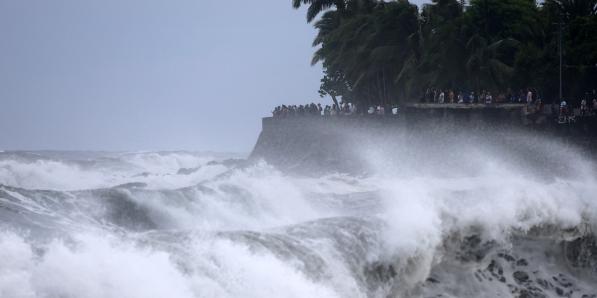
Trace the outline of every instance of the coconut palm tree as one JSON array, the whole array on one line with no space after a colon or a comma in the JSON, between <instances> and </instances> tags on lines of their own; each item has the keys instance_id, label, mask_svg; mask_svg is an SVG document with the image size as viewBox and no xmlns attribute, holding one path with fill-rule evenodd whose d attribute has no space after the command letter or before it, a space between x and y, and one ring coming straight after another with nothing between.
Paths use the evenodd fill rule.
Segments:
<instances>
[{"instance_id":1,"label":"coconut palm tree","mask_svg":"<svg viewBox=\"0 0 597 298\"><path fill-rule=\"evenodd\" d=\"M324 11L334 7L339 11L343 11L346 6L345 0L292 0L292 4L295 9L299 8L303 5L309 5L307 13L307 20L310 24L315 18L315 17Z\"/></svg>"},{"instance_id":2,"label":"coconut palm tree","mask_svg":"<svg viewBox=\"0 0 597 298\"><path fill-rule=\"evenodd\" d=\"M499 52L504 49L518 45L518 41L511 39L503 39L490 43L482 36L475 34L469 40L466 45L468 52L468 58L466 62L466 68L470 78L475 78L475 88L479 89L482 87L490 87L495 90L504 90L513 74L513 67L503 62L499 57Z\"/></svg>"},{"instance_id":3,"label":"coconut palm tree","mask_svg":"<svg viewBox=\"0 0 597 298\"><path fill-rule=\"evenodd\" d=\"M593 15L597 15L597 0L547 0L545 5L553 5L559 9L568 19L572 19L576 17L581 17Z\"/></svg>"},{"instance_id":4,"label":"coconut palm tree","mask_svg":"<svg viewBox=\"0 0 597 298\"><path fill-rule=\"evenodd\" d=\"M487 88L503 90L512 87L534 86L548 91L557 75L553 70L558 65L557 52L557 36L552 28L562 15L566 19L564 48L567 55L566 64L584 68L573 73L586 79L569 82L569 90L594 89L597 71L593 71L596 56L594 31L597 26L597 0L547 0L540 6L533 0L470 0L465 11L462 0L434 0L419 13L418 9L407 0L293 0L292 4L296 8L307 6L307 20L314 23L317 33L312 45L317 48L311 63L322 63L324 74L320 90L322 95L332 96L334 101L340 97L369 104L393 103L400 99L416 99L427 87L452 88ZM570 66L566 71L572 73Z\"/></svg>"}]
</instances>

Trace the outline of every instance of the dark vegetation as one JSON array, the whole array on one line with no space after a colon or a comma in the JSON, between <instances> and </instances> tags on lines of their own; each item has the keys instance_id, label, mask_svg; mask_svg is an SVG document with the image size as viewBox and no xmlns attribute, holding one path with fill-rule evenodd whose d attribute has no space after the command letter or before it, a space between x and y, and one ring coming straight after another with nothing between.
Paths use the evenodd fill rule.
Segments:
<instances>
[{"instance_id":1,"label":"dark vegetation","mask_svg":"<svg viewBox=\"0 0 597 298\"><path fill-rule=\"evenodd\" d=\"M313 44L316 49L312 63L322 63L324 71L320 91L321 96L329 95L336 103L340 97L343 101L366 105L385 105L419 100L427 88L436 88L473 91L490 90L495 94L532 87L540 92L540 96L548 102L559 101L560 37L561 33L563 60L563 97L570 102L580 101L585 93L597 88L597 0L547 0L537 3L533 0L434 0L420 9L406 0L387 1L369 0L293 0L293 7L307 6L307 21L313 23L318 32Z\"/></svg>"}]
</instances>

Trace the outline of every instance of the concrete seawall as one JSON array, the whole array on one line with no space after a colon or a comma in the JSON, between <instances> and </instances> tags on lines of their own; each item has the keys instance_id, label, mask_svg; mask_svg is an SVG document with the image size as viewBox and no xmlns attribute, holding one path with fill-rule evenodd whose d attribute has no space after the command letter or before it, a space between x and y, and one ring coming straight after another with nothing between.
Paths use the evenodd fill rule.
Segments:
<instances>
[{"instance_id":1,"label":"concrete seawall","mask_svg":"<svg viewBox=\"0 0 597 298\"><path fill-rule=\"evenodd\" d=\"M282 118L262 118L262 131L251 155L251 159L264 159L269 163L280 168L302 172L309 172L322 167L331 168L340 171L351 171L362 166L361 151L354 149L365 144L374 147L402 135L401 146L409 146L409 142L419 139L438 140L428 145L441 147L446 138L486 138L494 141L502 138L507 142L511 135L529 134L559 138L564 142L572 143L591 151L597 143L596 117L588 118L575 124L558 125L549 115L526 115L524 105L481 106L447 105L411 105L400 110L399 115L363 115L323 117L315 116L298 116ZM418 138L403 137L411 135Z\"/></svg>"}]
</instances>

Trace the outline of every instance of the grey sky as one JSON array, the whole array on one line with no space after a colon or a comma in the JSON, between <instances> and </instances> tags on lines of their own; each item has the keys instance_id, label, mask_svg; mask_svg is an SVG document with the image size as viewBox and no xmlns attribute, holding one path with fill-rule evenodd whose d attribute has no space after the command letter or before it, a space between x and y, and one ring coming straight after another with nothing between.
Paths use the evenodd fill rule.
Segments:
<instances>
[{"instance_id":1,"label":"grey sky","mask_svg":"<svg viewBox=\"0 0 597 298\"><path fill-rule=\"evenodd\" d=\"M315 33L311 25L306 23L304 12L292 10L289 0L232 1L208 0L0 0L0 149L121 150L144 150L181 149L249 152L260 130L260 118L267 115L273 106L284 103L301 103L320 100L317 94L321 72L320 66L311 67L309 62L313 51L310 45Z\"/></svg>"}]
</instances>

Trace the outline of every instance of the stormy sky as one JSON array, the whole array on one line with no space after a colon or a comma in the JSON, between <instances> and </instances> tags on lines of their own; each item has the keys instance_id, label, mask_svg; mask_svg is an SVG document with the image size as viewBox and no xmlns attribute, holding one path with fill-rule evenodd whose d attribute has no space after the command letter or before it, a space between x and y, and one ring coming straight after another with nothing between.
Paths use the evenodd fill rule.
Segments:
<instances>
[{"instance_id":1,"label":"stormy sky","mask_svg":"<svg viewBox=\"0 0 597 298\"><path fill-rule=\"evenodd\" d=\"M43 150L206 150L234 152L250 152L261 127L260 118L268 115L274 106L284 103L329 102L328 98L320 99L317 93L321 71L321 66L310 66L314 28L306 23L304 11L292 10L289 0L230 1L205 0L0 0L0 150Z\"/></svg>"}]
</instances>

